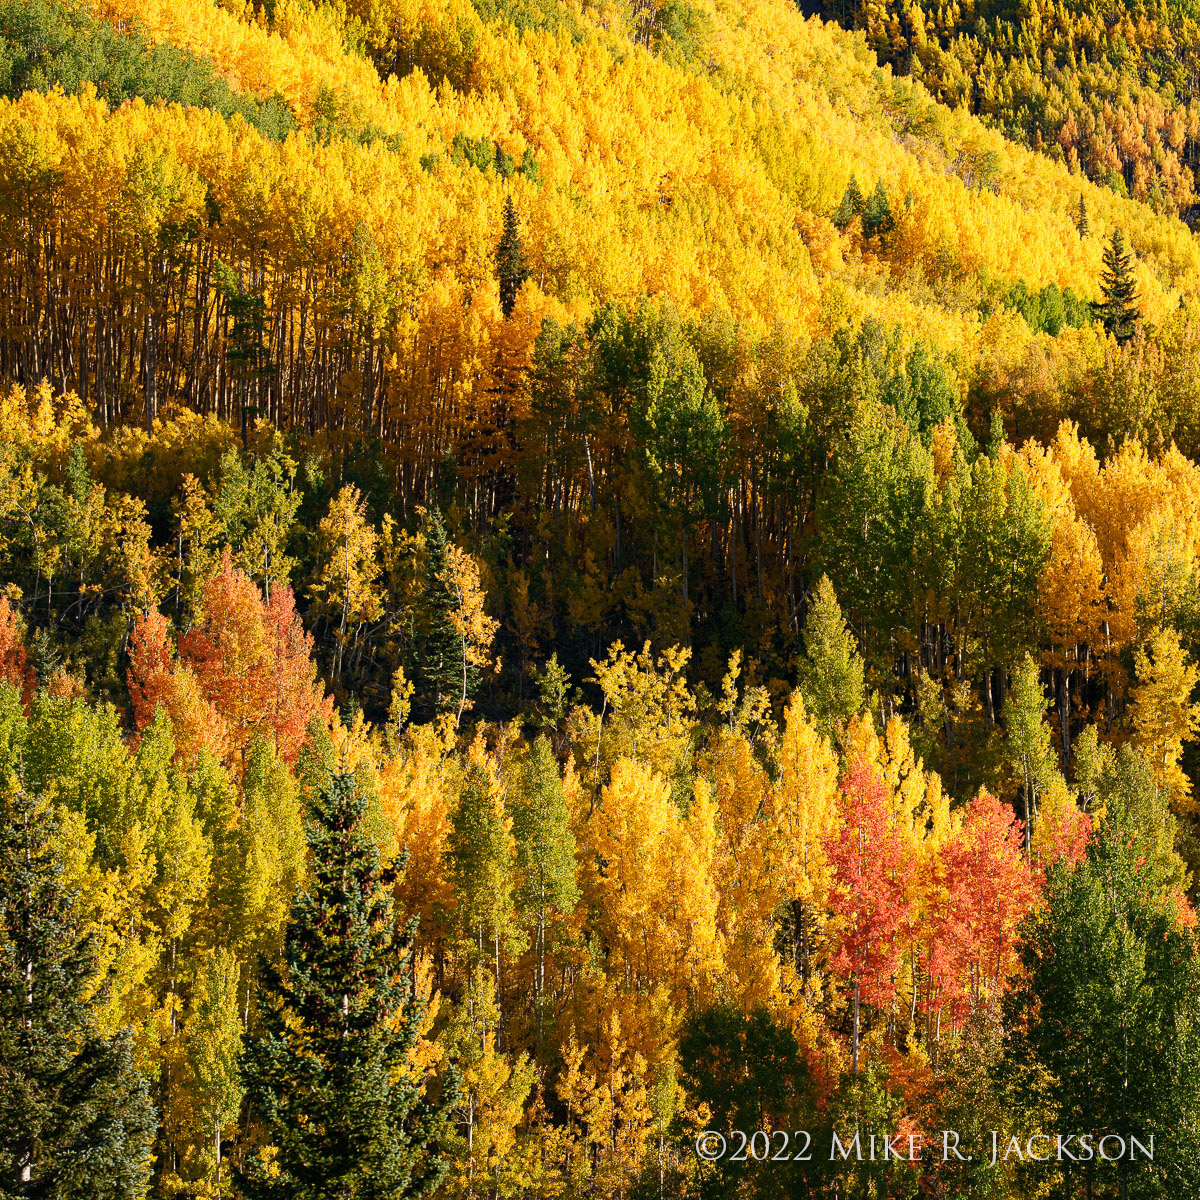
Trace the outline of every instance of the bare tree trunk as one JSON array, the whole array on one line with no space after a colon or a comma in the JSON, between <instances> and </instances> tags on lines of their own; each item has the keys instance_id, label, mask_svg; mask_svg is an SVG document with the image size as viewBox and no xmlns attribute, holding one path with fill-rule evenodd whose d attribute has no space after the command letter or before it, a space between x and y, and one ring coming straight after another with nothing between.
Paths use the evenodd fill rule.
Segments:
<instances>
[{"instance_id":1,"label":"bare tree trunk","mask_svg":"<svg viewBox=\"0 0 1200 1200\"><path fill-rule=\"evenodd\" d=\"M859 1067L860 1029L860 985L856 974L855 978L853 1024L853 1071L857 1074Z\"/></svg>"},{"instance_id":2,"label":"bare tree trunk","mask_svg":"<svg viewBox=\"0 0 1200 1200\"><path fill-rule=\"evenodd\" d=\"M152 311L148 310L144 322L145 348L144 356L145 370L145 395L147 432L153 434L153 426L157 411L157 333Z\"/></svg>"}]
</instances>

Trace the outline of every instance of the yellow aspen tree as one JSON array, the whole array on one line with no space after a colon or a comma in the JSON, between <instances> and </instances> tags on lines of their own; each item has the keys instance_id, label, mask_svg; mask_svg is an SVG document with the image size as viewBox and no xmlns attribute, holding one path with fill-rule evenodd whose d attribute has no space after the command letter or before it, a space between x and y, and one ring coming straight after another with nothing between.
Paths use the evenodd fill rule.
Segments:
<instances>
[{"instance_id":1,"label":"yellow aspen tree","mask_svg":"<svg viewBox=\"0 0 1200 1200\"><path fill-rule=\"evenodd\" d=\"M1086 680L1091 658L1104 655L1106 635L1106 593L1103 564L1094 533L1090 525L1075 515L1073 505L1052 512L1052 538L1050 554L1038 580L1037 611L1049 642L1041 661L1054 672L1063 758L1069 753L1072 679L1080 672Z\"/></svg>"},{"instance_id":2,"label":"yellow aspen tree","mask_svg":"<svg viewBox=\"0 0 1200 1200\"><path fill-rule=\"evenodd\" d=\"M1129 704L1133 743L1144 751L1155 784L1170 797L1171 806L1182 815L1197 811L1190 781L1180 765L1184 745L1200 730L1200 706L1192 702L1191 697L1200 676L1200 668L1189 662L1176 632L1168 627L1155 634L1144 648L1139 648L1134 655L1136 681L1132 689Z\"/></svg>"},{"instance_id":3,"label":"yellow aspen tree","mask_svg":"<svg viewBox=\"0 0 1200 1200\"><path fill-rule=\"evenodd\" d=\"M566 1114L566 1152L560 1170L565 1179L586 1184L587 1194L607 1200L625 1196L640 1170L655 1125L646 1086L647 1062L641 1054L629 1048L616 1013L606 1019L601 1039L602 1048L590 1055L572 1036L564 1050L564 1067L555 1089Z\"/></svg>"},{"instance_id":4,"label":"yellow aspen tree","mask_svg":"<svg viewBox=\"0 0 1200 1200\"><path fill-rule=\"evenodd\" d=\"M796 692L788 706L778 748L778 779L769 794L766 810L768 826L767 871L776 903L785 909L791 934L792 964L803 985L808 984L822 940L822 917L829 880L829 866L824 846L837 818L839 762L831 745L809 721L801 694Z\"/></svg>"},{"instance_id":5,"label":"yellow aspen tree","mask_svg":"<svg viewBox=\"0 0 1200 1200\"><path fill-rule=\"evenodd\" d=\"M467 1133L453 1149L450 1185L453 1195L470 1198L510 1194L517 1185L529 1186L537 1160L536 1136L522 1128L526 1103L537 1075L529 1056L525 1052L503 1053L497 1043L500 1012L495 999L495 981L480 963L472 969L461 1002L451 1008L448 1026L438 1041L460 1072L459 1118Z\"/></svg>"},{"instance_id":6,"label":"yellow aspen tree","mask_svg":"<svg viewBox=\"0 0 1200 1200\"><path fill-rule=\"evenodd\" d=\"M477 671L492 665L491 648L499 622L487 615L484 605L486 597L481 582L479 567L476 559L451 542L447 547L446 577L444 581L453 596L454 604L447 616L460 643L462 672L461 688L455 724L461 723L462 715L470 705L470 675L473 670Z\"/></svg>"},{"instance_id":7,"label":"yellow aspen tree","mask_svg":"<svg viewBox=\"0 0 1200 1200\"><path fill-rule=\"evenodd\" d=\"M1196 541L1200 531L1193 518L1172 508L1156 510L1132 530L1129 538L1130 558L1136 569L1131 585L1136 589L1127 604L1132 609L1138 632L1143 639L1170 625L1176 625L1192 603L1196 590Z\"/></svg>"},{"instance_id":8,"label":"yellow aspen tree","mask_svg":"<svg viewBox=\"0 0 1200 1200\"><path fill-rule=\"evenodd\" d=\"M677 1011L711 993L723 969L723 947L717 929L718 894L713 875L716 806L707 787L698 784L686 818L673 800L669 782L642 762L621 758L613 767L612 776L582 834L592 860L581 874L586 901L596 911L595 928L608 950L608 976L636 992L651 993L657 985L665 988Z\"/></svg>"},{"instance_id":9,"label":"yellow aspen tree","mask_svg":"<svg viewBox=\"0 0 1200 1200\"><path fill-rule=\"evenodd\" d=\"M655 658L647 640L638 654L616 641L603 661L590 660L603 697L600 714L584 706L572 711L568 727L588 766L593 786L599 789L616 759L623 757L637 758L671 779L679 772L690 752L692 721L697 703L688 688L686 674L691 650L674 645Z\"/></svg>"},{"instance_id":10,"label":"yellow aspen tree","mask_svg":"<svg viewBox=\"0 0 1200 1200\"><path fill-rule=\"evenodd\" d=\"M338 493L318 527L318 568L311 589L313 596L336 625L335 681L341 678L348 641L356 638L364 624L378 618L381 611L379 588L380 567L376 556L377 532L367 518L365 501L356 486L347 483Z\"/></svg>"},{"instance_id":11,"label":"yellow aspen tree","mask_svg":"<svg viewBox=\"0 0 1200 1200\"><path fill-rule=\"evenodd\" d=\"M450 823L450 813L460 785L461 765L452 758L453 733L436 724L410 726L393 754L384 757L379 769L378 784L381 808L393 831L396 840L409 854L408 864L397 886L397 905L407 918L418 916L417 947L434 957L444 959L448 931L447 916L454 908L451 882L442 865Z\"/></svg>"},{"instance_id":12,"label":"yellow aspen tree","mask_svg":"<svg viewBox=\"0 0 1200 1200\"><path fill-rule=\"evenodd\" d=\"M181 493L171 504L177 525L174 562L174 599L176 610L192 614L200 605L203 589L218 569L220 557L216 549L221 532L208 496L194 475L189 472L183 475Z\"/></svg>"},{"instance_id":13,"label":"yellow aspen tree","mask_svg":"<svg viewBox=\"0 0 1200 1200\"><path fill-rule=\"evenodd\" d=\"M741 732L720 729L708 749L700 768L712 780L717 808L717 844L714 875L719 885L718 927L726 947L727 987L744 1007L768 1006L778 998L780 986L780 969L774 946L778 896L769 868L769 854L774 848L774 827L770 819L772 783L765 768L756 756L754 744Z\"/></svg>"}]
</instances>

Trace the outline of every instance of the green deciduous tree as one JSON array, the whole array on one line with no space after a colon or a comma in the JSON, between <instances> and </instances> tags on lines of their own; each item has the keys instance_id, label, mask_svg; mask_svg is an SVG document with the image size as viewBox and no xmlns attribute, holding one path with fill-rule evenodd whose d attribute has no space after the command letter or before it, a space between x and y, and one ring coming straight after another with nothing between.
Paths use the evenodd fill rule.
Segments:
<instances>
[{"instance_id":1,"label":"green deciduous tree","mask_svg":"<svg viewBox=\"0 0 1200 1200\"><path fill-rule=\"evenodd\" d=\"M1026 852L1029 852L1033 827L1036 822L1039 798L1053 778L1056 769L1052 757L1052 732L1044 718L1047 706L1036 664L1027 652L1013 673L1011 690L1005 709L1007 755L1021 782Z\"/></svg>"},{"instance_id":2,"label":"green deciduous tree","mask_svg":"<svg viewBox=\"0 0 1200 1200\"><path fill-rule=\"evenodd\" d=\"M457 804L451 816L451 825L446 844L446 869L457 902L456 919L463 942L471 947L476 961L491 957L494 961L498 995L501 942L509 936L513 905L514 861L512 837L499 795L487 770L478 762L468 767Z\"/></svg>"},{"instance_id":3,"label":"green deciduous tree","mask_svg":"<svg viewBox=\"0 0 1200 1200\"><path fill-rule=\"evenodd\" d=\"M860 651L873 671L891 670L898 641L916 638L921 628L915 599L929 587L928 564L922 560L930 535L931 508L936 487L932 456L908 426L889 407L874 401L857 404L848 430L837 446L836 466L822 492L818 508L820 558L861 640Z\"/></svg>"},{"instance_id":4,"label":"green deciduous tree","mask_svg":"<svg viewBox=\"0 0 1200 1200\"><path fill-rule=\"evenodd\" d=\"M238 1061L242 1046L242 1028L238 1010L239 969L235 958L227 950L217 949L205 961L194 993L192 1013L186 1024L184 1038L194 1097L193 1103L198 1121L212 1148L212 1175L218 1198L222 1189L222 1139L224 1130L238 1118L244 1092Z\"/></svg>"},{"instance_id":5,"label":"green deciduous tree","mask_svg":"<svg viewBox=\"0 0 1200 1200\"><path fill-rule=\"evenodd\" d=\"M836 742L844 732L849 720L861 710L864 700L864 672L862 660L857 654L855 639L846 625L832 585L826 575L822 575L812 596L804 630L804 656L800 668L800 686L809 713L822 734Z\"/></svg>"},{"instance_id":6,"label":"green deciduous tree","mask_svg":"<svg viewBox=\"0 0 1200 1200\"><path fill-rule=\"evenodd\" d=\"M238 452L231 447L223 457L220 466L220 485L216 492L212 514L232 551L235 563L262 587L265 602L277 585L287 585L297 561L287 553L289 540L295 531L294 521L303 495L295 485L296 463L283 449L277 433L274 444L256 454L251 465L247 466Z\"/></svg>"},{"instance_id":7,"label":"green deciduous tree","mask_svg":"<svg viewBox=\"0 0 1200 1200\"><path fill-rule=\"evenodd\" d=\"M699 358L688 341L677 318L670 314L659 323L648 355L646 386L630 416L639 452L639 458L664 513L669 514L666 534L678 545L683 604L689 601L689 547L694 523L699 516L714 517L724 478L726 426L720 404L709 388Z\"/></svg>"},{"instance_id":8,"label":"green deciduous tree","mask_svg":"<svg viewBox=\"0 0 1200 1200\"><path fill-rule=\"evenodd\" d=\"M761 1007L745 1014L739 1007L713 1007L689 1015L681 1033L679 1049L682 1082L691 1107L707 1106L710 1114L709 1127L722 1130L775 1128L806 1129L816 1141L823 1121L817 1106L817 1088L793 1032ZM702 1194L714 1199L737 1196L780 1196L805 1195L821 1167L813 1162L781 1163L772 1172L739 1172L740 1162L722 1162Z\"/></svg>"},{"instance_id":9,"label":"green deciduous tree","mask_svg":"<svg viewBox=\"0 0 1200 1200\"><path fill-rule=\"evenodd\" d=\"M580 896L576 880L575 841L570 825L570 815L563 790L561 777L547 736L537 737L522 768L511 810L516 853L517 903L532 925L536 960L534 986L535 1004L544 995L548 924L555 916L570 913Z\"/></svg>"}]
</instances>

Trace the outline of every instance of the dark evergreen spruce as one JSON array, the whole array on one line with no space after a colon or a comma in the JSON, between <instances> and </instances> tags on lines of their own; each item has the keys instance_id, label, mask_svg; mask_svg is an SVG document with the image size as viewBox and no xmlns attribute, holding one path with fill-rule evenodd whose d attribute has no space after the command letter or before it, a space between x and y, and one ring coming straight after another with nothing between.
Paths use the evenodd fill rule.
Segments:
<instances>
[{"instance_id":1,"label":"dark evergreen spruce","mask_svg":"<svg viewBox=\"0 0 1200 1200\"><path fill-rule=\"evenodd\" d=\"M505 202L502 234L496 253L500 307L506 319L510 316L514 307L517 295L522 285L529 276L529 269L522 240L519 220L512 200L509 196Z\"/></svg>"},{"instance_id":2,"label":"dark evergreen spruce","mask_svg":"<svg viewBox=\"0 0 1200 1200\"><path fill-rule=\"evenodd\" d=\"M248 1042L244 1068L251 1109L273 1151L253 1153L240 1182L250 1200L388 1200L425 1195L441 1182L446 1168L439 1151L448 1130L448 1107L456 1100L457 1086L450 1078L437 1101L406 1071L426 1008L416 991L411 945L414 929L398 929L391 896L398 872L380 867L378 852L363 826L366 803L352 776L342 772L318 796L307 836L313 859L312 884L294 900L286 936L283 969L264 964L258 1000L259 1033Z\"/></svg>"},{"instance_id":3,"label":"dark evergreen spruce","mask_svg":"<svg viewBox=\"0 0 1200 1200\"><path fill-rule=\"evenodd\" d=\"M449 541L441 514L432 509L423 522L425 549L421 618L416 649L415 675L419 686L421 702L433 712L453 711L463 685L463 651L462 640L451 620L458 602L449 582ZM468 693L473 692L478 680L478 668L467 664Z\"/></svg>"},{"instance_id":4,"label":"dark evergreen spruce","mask_svg":"<svg viewBox=\"0 0 1200 1200\"><path fill-rule=\"evenodd\" d=\"M0 794L0 1200L122 1200L143 1194L156 1118L146 1085L136 1070L127 1031L108 1038L99 1034L86 996L96 969L91 943L81 935L73 894L65 888L53 847L56 824L34 797L17 785Z\"/></svg>"},{"instance_id":5,"label":"dark evergreen spruce","mask_svg":"<svg viewBox=\"0 0 1200 1200\"><path fill-rule=\"evenodd\" d=\"M1133 257L1120 230L1115 230L1104 253L1101 283L1104 300L1098 307L1098 314L1106 329L1119 342L1125 342L1133 337L1141 316L1132 266Z\"/></svg>"},{"instance_id":6,"label":"dark evergreen spruce","mask_svg":"<svg viewBox=\"0 0 1200 1200\"><path fill-rule=\"evenodd\" d=\"M862 229L864 237L884 239L895 229L895 222L885 188L882 181L877 181L876 185L862 209Z\"/></svg>"},{"instance_id":7,"label":"dark evergreen spruce","mask_svg":"<svg viewBox=\"0 0 1200 1200\"><path fill-rule=\"evenodd\" d=\"M855 217L863 214L865 202L855 176L852 174L841 201L832 218L834 225L843 230Z\"/></svg>"}]
</instances>

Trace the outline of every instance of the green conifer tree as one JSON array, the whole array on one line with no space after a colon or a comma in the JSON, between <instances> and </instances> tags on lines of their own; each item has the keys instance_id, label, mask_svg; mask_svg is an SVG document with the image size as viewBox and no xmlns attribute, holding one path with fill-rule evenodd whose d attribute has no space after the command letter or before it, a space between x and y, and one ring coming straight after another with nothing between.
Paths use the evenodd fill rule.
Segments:
<instances>
[{"instance_id":1,"label":"green conifer tree","mask_svg":"<svg viewBox=\"0 0 1200 1200\"><path fill-rule=\"evenodd\" d=\"M1046 903L1025 927L1021 985L1007 998L1006 1011L1012 1071L1018 1092L1043 1112L1053 1111L1069 1153L1057 1156L1044 1178L1055 1194L1089 1195L1169 1199L1200 1194L1200 1129L1190 1115L1200 1110L1200 952L1194 930L1181 921L1172 867L1158 856L1118 791L1105 791L1106 817L1091 838L1085 860L1075 869L1060 862L1050 872ZM1078 1130L1093 1134L1091 1157L1065 1136ZM1154 1154L1153 1163L1143 1153L1130 1153L1132 1137ZM1103 1136L1110 1137L1103 1158L1097 1149Z\"/></svg>"},{"instance_id":2,"label":"green conifer tree","mask_svg":"<svg viewBox=\"0 0 1200 1200\"><path fill-rule=\"evenodd\" d=\"M511 316L519 290L530 274L520 229L520 223L511 197L506 197L503 216L503 230L496 254L500 306L505 318Z\"/></svg>"},{"instance_id":3,"label":"green conifer tree","mask_svg":"<svg viewBox=\"0 0 1200 1200\"><path fill-rule=\"evenodd\" d=\"M1079 200L1075 223L1081 239L1090 235L1090 226L1085 199L1081 193Z\"/></svg>"},{"instance_id":4,"label":"green conifer tree","mask_svg":"<svg viewBox=\"0 0 1200 1200\"><path fill-rule=\"evenodd\" d=\"M839 229L845 229L856 216L862 215L864 207L864 200L855 176L852 174L841 201L832 218L833 224Z\"/></svg>"},{"instance_id":5,"label":"green conifer tree","mask_svg":"<svg viewBox=\"0 0 1200 1200\"><path fill-rule=\"evenodd\" d=\"M879 180L865 204L862 211L862 227L864 237L884 240L895 229L895 221L883 182Z\"/></svg>"},{"instance_id":6,"label":"green conifer tree","mask_svg":"<svg viewBox=\"0 0 1200 1200\"><path fill-rule=\"evenodd\" d=\"M73 894L66 888L54 849L56 826L45 807L15 781L0 793L0 1197L57 1200L123 1200L144 1195L156 1117L145 1082L134 1067L132 1043L126 1030L108 1038L99 1032L87 1000L96 967L91 941L82 935Z\"/></svg>"},{"instance_id":7,"label":"green conifer tree","mask_svg":"<svg viewBox=\"0 0 1200 1200\"><path fill-rule=\"evenodd\" d=\"M532 667L530 673L538 698L528 719L542 728L555 729L566 716L571 674L559 663L556 650L542 668Z\"/></svg>"},{"instance_id":8,"label":"green conifer tree","mask_svg":"<svg viewBox=\"0 0 1200 1200\"><path fill-rule=\"evenodd\" d=\"M263 298L246 291L239 276L225 263L218 259L214 273L217 286L225 301L231 324L226 355L231 371L238 380L240 427L243 449L248 445L249 391L267 370L264 361L266 355L263 343L266 333L265 302Z\"/></svg>"},{"instance_id":9,"label":"green conifer tree","mask_svg":"<svg viewBox=\"0 0 1200 1200\"><path fill-rule=\"evenodd\" d=\"M422 581L422 588L414 670L419 705L427 711L436 713L454 709L462 689L463 669L462 641L450 618L456 607L456 598L450 583L449 541L441 514L434 509L427 512L423 521L425 550ZM478 676L478 669L468 664L468 691L473 690Z\"/></svg>"},{"instance_id":10,"label":"green conifer tree","mask_svg":"<svg viewBox=\"0 0 1200 1200\"><path fill-rule=\"evenodd\" d=\"M456 1083L450 1077L437 1098L411 1068L427 1003L417 991L412 946L416 922L399 929L392 904L398 869L381 867L378 850L363 829L367 802L350 774L339 771L316 796L307 838L312 856L312 884L293 901L281 968L263 963L258 1000L259 1033L247 1045L245 1076L252 1112L262 1123L270 1148L251 1155L240 1183L250 1200L393 1200L427 1194L439 1185L446 1171L440 1148L448 1131L447 1109L455 1099Z\"/></svg>"},{"instance_id":11,"label":"green conifer tree","mask_svg":"<svg viewBox=\"0 0 1200 1200\"><path fill-rule=\"evenodd\" d=\"M1114 229L1109 243L1104 252L1101 284L1104 300L1098 307L1098 314L1106 330L1119 342L1126 342L1133 337L1140 318L1139 300L1133 273L1133 255L1119 229Z\"/></svg>"},{"instance_id":12,"label":"green conifer tree","mask_svg":"<svg viewBox=\"0 0 1200 1200\"><path fill-rule=\"evenodd\" d=\"M803 631L805 651L800 668L800 687L809 713L819 730L827 737L835 741L840 738L848 722L862 707L864 699L864 669L862 660L856 652L855 640L846 625L833 587L827 576L823 575L814 591Z\"/></svg>"}]
</instances>

